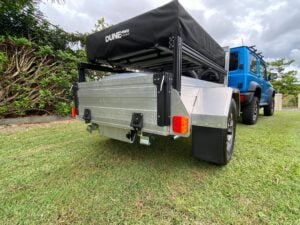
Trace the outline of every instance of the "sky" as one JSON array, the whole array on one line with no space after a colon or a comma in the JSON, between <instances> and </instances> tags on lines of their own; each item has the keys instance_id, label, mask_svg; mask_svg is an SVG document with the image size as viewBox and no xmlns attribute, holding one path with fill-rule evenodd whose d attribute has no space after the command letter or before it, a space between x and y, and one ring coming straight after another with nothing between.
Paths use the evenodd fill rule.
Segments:
<instances>
[{"instance_id":1,"label":"sky","mask_svg":"<svg viewBox=\"0 0 300 225\"><path fill-rule=\"evenodd\" d=\"M300 69L300 0L212 0L178 0L184 7L198 22L221 46L225 46L256 45L257 49L262 52L266 59L274 59L282 57L291 58L296 60L291 69ZM160 6L169 2L171 0L65 0L60 4L45 0L40 5L41 10L51 23L58 25L70 32L90 32L99 18L103 16L108 24L115 24Z\"/></svg>"}]
</instances>

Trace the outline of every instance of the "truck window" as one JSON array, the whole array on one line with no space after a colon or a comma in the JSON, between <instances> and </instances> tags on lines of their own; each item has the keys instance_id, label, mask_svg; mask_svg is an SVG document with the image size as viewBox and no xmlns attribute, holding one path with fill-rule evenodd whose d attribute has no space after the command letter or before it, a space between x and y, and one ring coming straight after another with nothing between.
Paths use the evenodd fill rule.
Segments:
<instances>
[{"instance_id":1,"label":"truck window","mask_svg":"<svg viewBox=\"0 0 300 225\"><path fill-rule=\"evenodd\" d=\"M261 77L266 80L267 80L267 73L266 68L263 62L260 62L260 71Z\"/></svg>"},{"instance_id":2,"label":"truck window","mask_svg":"<svg viewBox=\"0 0 300 225\"><path fill-rule=\"evenodd\" d=\"M250 54L249 58L250 72L251 72L256 74L257 72L257 60L255 56L251 54Z\"/></svg>"},{"instance_id":3,"label":"truck window","mask_svg":"<svg viewBox=\"0 0 300 225\"><path fill-rule=\"evenodd\" d=\"M234 52L230 53L230 62L229 69L230 71L237 70L238 68L238 52Z\"/></svg>"}]
</instances>

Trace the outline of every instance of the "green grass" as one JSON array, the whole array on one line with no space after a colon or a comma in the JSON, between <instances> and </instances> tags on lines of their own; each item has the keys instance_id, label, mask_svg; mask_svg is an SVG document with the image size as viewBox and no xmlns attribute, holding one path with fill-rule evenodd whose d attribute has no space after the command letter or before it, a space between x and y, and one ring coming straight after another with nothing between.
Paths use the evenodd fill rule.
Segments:
<instances>
[{"instance_id":1,"label":"green grass","mask_svg":"<svg viewBox=\"0 0 300 225\"><path fill-rule=\"evenodd\" d=\"M96 133L90 134L85 131L85 125L79 122L65 123L56 123L0 129L0 224L203 224L300 224L300 111L279 112L273 117L260 117L257 125L253 126L238 125L236 143L232 160L226 167L219 167L194 159L191 154L191 142L187 139L172 141L168 138L158 138L151 147L127 144L101 137Z\"/></svg>"}]
</instances>

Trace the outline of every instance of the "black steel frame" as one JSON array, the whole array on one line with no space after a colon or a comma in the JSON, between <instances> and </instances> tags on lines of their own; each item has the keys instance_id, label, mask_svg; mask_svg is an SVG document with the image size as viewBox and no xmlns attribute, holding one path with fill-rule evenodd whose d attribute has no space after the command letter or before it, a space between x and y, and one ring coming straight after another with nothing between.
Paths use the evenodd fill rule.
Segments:
<instances>
[{"instance_id":1,"label":"black steel frame","mask_svg":"<svg viewBox=\"0 0 300 225\"><path fill-rule=\"evenodd\" d=\"M177 36L174 40L173 53L173 86L180 94L181 90L181 83L182 65L182 41L181 37Z\"/></svg>"},{"instance_id":2,"label":"black steel frame","mask_svg":"<svg viewBox=\"0 0 300 225\"><path fill-rule=\"evenodd\" d=\"M172 85L180 94L181 90L181 75L183 71L200 68L204 65L217 71L226 76L226 70L191 47L182 41L181 36L171 36L169 39L169 48L164 47L157 44L151 48L129 54L115 58L110 58L105 61L98 61L99 64L80 63L78 67L79 73L79 82L85 82L85 70L88 69L109 72L129 72L124 68L139 69L148 71L163 72L171 72L173 75L173 83ZM109 66L103 66L100 64L105 64Z\"/></svg>"},{"instance_id":3,"label":"black steel frame","mask_svg":"<svg viewBox=\"0 0 300 225\"><path fill-rule=\"evenodd\" d=\"M80 82L85 82L86 80L86 75L85 73L86 69L91 70L93 70L105 72L112 72L119 73L128 72L128 70L119 68L115 68L106 66L99 65L97 64L83 63L79 63L78 66L78 71L79 75L78 80Z\"/></svg>"}]
</instances>

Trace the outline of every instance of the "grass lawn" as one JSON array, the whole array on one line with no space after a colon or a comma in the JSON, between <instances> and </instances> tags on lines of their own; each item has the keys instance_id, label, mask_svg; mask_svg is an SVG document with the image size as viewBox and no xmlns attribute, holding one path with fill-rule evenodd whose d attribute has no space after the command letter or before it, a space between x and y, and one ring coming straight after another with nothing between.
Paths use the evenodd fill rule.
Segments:
<instances>
[{"instance_id":1,"label":"grass lawn","mask_svg":"<svg viewBox=\"0 0 300 225\"><path fill-rule=\"evenodd\" d=\"M272 117L260 117L257 125L249 126L238 124L235 149L232 160L226 167L219 167L194 159L191 154L191 142L187 139L172 141L168 138L157 138L151 147L127 144L101 137L95 131L92 135L85 131L85 124L78 122L65 122L6 128L0 129L0 224L135 224L300 224L300 111L283 111Z\"/></svg>"}]
</instances>

